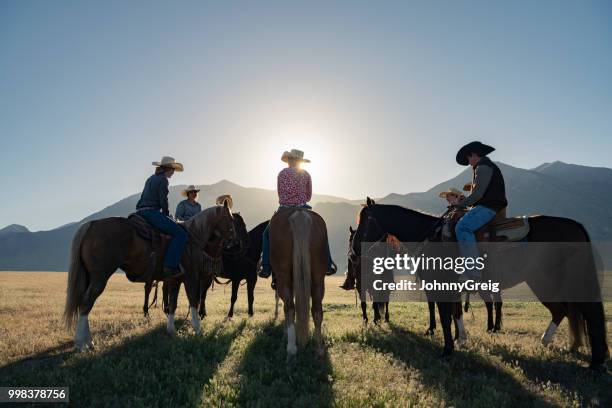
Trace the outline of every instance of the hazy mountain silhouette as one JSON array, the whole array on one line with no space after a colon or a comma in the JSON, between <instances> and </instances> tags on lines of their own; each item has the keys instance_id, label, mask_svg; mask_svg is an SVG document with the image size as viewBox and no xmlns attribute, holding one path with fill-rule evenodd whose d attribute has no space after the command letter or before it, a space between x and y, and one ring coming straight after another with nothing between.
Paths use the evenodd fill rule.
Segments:
<instances>
[{"instance_id":1,"label":"hazy mountain silhouette","mask_svg":"<svg viewBox=\"0 0 612 408\"><path fill-rule=\"evenodd\" d=\"M573 218L583 223L594 241L610 241L612 237L612 215L609 210L612 197L612 168L599 168L555 162L545 164L529 170L498 163L505 177L509 204L508 215L543 214ZM101 210L79 221L49 231L29 232L26 227L12 225L0 230L0 270L66 270L72 236L80 224L87 221L112 216L126 216L134 210L139 194L134 194ZM215 184L201 186L200 201L204 207L212 206L217 195L232 193L235 205L234 211L240 211L250 228L270 217L277 207L276 191L257 188L248 188L223 180ZM322 215L327 223L332 253L342 272L346 264L348 225L354 225L360 206L356 201L332 196L314 195L312 202L314 209ZM439 192L450 187L460 188L471 179L471 170L467 168L458 175L423 192L403 194L390 194L378 200L379 203L396 204L436 214L442 213L445 209L445 202L436 196ZM186 186L172 186L170 190L170 205L173 210L181 198L180 193Z\"/></svg>"}]
</instances>

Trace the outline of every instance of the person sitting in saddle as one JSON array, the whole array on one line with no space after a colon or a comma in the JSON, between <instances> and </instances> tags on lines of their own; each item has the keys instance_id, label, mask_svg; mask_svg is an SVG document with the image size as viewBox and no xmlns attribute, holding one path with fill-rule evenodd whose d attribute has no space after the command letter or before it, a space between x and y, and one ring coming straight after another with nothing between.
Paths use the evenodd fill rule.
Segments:
<instances>
[{"instance_id":1,"label":"person sitting in saddle","mask_svg":"<svg viewBox=\"0 0 612 408\"><path fill-rule=\"evenodd\" d=\"M311 199L312 195L312 183L310 174L299 166L303 163L308 163L311 161L304 158L304 153L299 150L293 149L283 153L281 160L289 165L278 174L277 181L277 190L279 201L279 210L286 208L302 208L311 209L312 207L307 204ZM264 231L263 235L261 267L259 271L259 276L263 278L268 278L274 272L271 270L270 259L269 226ZM328 270L327 275L331 275L335 273L337 268L332 259L329 247L329 242L327 242ZM274 286L274 276L272 276L272 285Z\"/></svg>"},{"instance_id":2,"label":"person sitting in saddle","mask_svg":"<svg viewBox=\"0 0 612 408\"><path fill-rule=\"evenodd\" d=\"M506 198L504 178L498 166L486 156L496 149L480 142L476 141L463 146L456 155L456 162L463 166L472 165L473 175L471 193L468 197L458 201L453 207L460 209L470 208L468 212L456 223L455 232L462 257L479 258L479 252L476 242L475 232L494 219L497 213L505 209L508 203ZM480 272L475 268L470 268L460 276L460 280L477 280L481 279Z\"/></svg>"},{"instance_id":3,"label":"person sitting in saddle","mask_svg":"<svg viewBox=\"0 0 612 408\"><path fill-rule=\"evenodd\" d=\"M175 218L179 221L186 221L202 211L201 205L197 201L198 194L200 190L193 185L191 185L181 192L181 195L187 199L183 200L177 205L175 213Z\"/></svg>"},{"instance_id":4,"label":"person sitting in saddle","mask_svg":"<svg viewBox=\"0 0 612 408\"><path fill-rule=\"evenodd\" d=\"M187 232L172 219L169 214L168 193L169 178L177 171L183 172L183 165L176 162L174 158L166 156L159 162L151 163L156 166L155 173L147 179L141 196L136 206L136 213L140 216L145 219L154 227L162 232L171 236L172 238L165 255L163 269L163 279L171 279L179 277L183 274L179 266L183 251L186 245L188 237Z\"/></svg>"}]
</instances>

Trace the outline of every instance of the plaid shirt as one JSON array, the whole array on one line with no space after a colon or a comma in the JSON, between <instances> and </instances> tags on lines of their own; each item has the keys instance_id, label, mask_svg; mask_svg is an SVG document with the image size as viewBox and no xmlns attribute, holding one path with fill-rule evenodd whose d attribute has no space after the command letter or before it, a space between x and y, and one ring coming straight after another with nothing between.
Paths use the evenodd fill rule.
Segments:
<instances>
[{"instance_id":1,"label":"plaid shirt","mask_svg":"<svg viewBox=\"0 0 612 408\"><path fill-rule=\"evenodd\" d=\"M289 167L284 169L278 174L277 183L277 188L280 205L291 206L303 205L310 201L312 196L312 185L311 178L308 172L304 170L300 170Z\"/></svg>"}]
</instances>

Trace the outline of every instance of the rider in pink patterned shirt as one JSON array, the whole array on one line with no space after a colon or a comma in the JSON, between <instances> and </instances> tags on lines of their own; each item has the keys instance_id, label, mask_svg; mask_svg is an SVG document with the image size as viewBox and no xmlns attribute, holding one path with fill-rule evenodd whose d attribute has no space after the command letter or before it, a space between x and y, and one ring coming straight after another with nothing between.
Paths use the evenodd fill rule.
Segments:
<instances>
[{"instance_id":1,"label":"rider in pink patterned shirt","mask_svg":"<svg viewBox=\"0 0 612 408\"><path fill-rule=\"evenodd\" d=\"M284 169L278 174L277 183L277 188L279 200L279 204L282 206L300 206L304 205L310 201L312 196L312 183L310 174L306 171L297 167L288 167Z\"/></svg>"},{"instance_id":2,"label":"rider in pink patterned shirt","mask_svg":"<svg viewBox=\"0 0 612 408\"><path fill-rule=\"evenodd\" d=\"M310 209L311 207L307 203L312 199L312 183L310 174L299 167L302 162L311 162L303 157L303 152L295 149L284 153L281 160L287 163L288 167L284 169L278 174L277 183L277 189L280 207L298 207ZM269 256L269 226L263 232L261 268L259 272L259 276L265 278L269 277L272 273ZM327 274L333 274L338 270L331 257L328 240L327 245L327 253L329 262ZM273 289L274 287L274 276L272 276L273 280Z\"/></svg>"}]
</instances>

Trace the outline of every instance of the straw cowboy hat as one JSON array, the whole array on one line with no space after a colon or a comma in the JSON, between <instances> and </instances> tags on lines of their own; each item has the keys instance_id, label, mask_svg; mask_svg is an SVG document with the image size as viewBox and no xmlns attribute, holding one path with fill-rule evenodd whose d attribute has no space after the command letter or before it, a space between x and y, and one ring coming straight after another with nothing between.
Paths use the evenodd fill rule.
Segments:
<instances>
[{"instance_id":1,"label":"straw cowboy hat","mask_svg":"<svg viewBox=\"0 0 612 408\"><path fill-rule=\"evenodd\" d=\"M233 199L231 195L229 194L225 194L220 196L216 198L216 205L218 206L222 206L224 205L224 201L227 201L229 209L231 210L233 207Z\"/></svg>"},{"instance_id":2,"label":"straw cowboy hat","mask_svg":"<svg viewBox=\"0 0 612 408\"><path fill-rule=\"evenodd\" d=\"M310 163L310 160L304 158L304 152L296 149L292 149L291 151L285 151L280 159L284 162L288 162L290 158L291 159L294 159L303 162Z\"/></svg>"},{"instance_id":3,"label":"straw cowboy hat","mask_svg":"<svg viewBox=\"0 0 612 408\"><path fill-rule=\"evenodd\" d=\"M460 196L464 194L457 189L452 187L447 190L439 193L439 197L442 198L446 198L448 195L453 194L454 194L459 197Z\"/></svg>"},{"instance_id":4,"label":"straw cowboy hat","mask_svg":"<svg viewBox=\"0 0 612 408\"><path fill-rule=\"evenodd\" d=\"M456 156L456 162L461 165L466 166L469 164L468 158L472 153L476 153L481 157L483 157L494 151L496 149L494 147L484 144L478 141L474 141L463 146L458 152Z\"/></svg>"},{"instance_id":5,"label":"straw cowboy hat","mask_svg":"<svg viewBox=\"0 0 612 408\"><path fill-rule=\"evenodd\" d=\"M193 192L191 191L198 193L200 190L201 189L197 189L194 185L189 185L186 189L181 192L181 194L183 197L187 197L189 192Z\"/></svg>"},{"instance_id":6,"label":"straw cowboy hat","mask_svg":"<svg viewBox=\"0 0 612 408\"><path fill-rule=\"evenodd\" d=\"M152 165L160 167L168 168L172 168L176 171L182 172L183 170L183 165L180 163L176 162L174 158L169 156L165 156L158 162L159 161L152 162Z\"/></svg>"}]
</instances>

